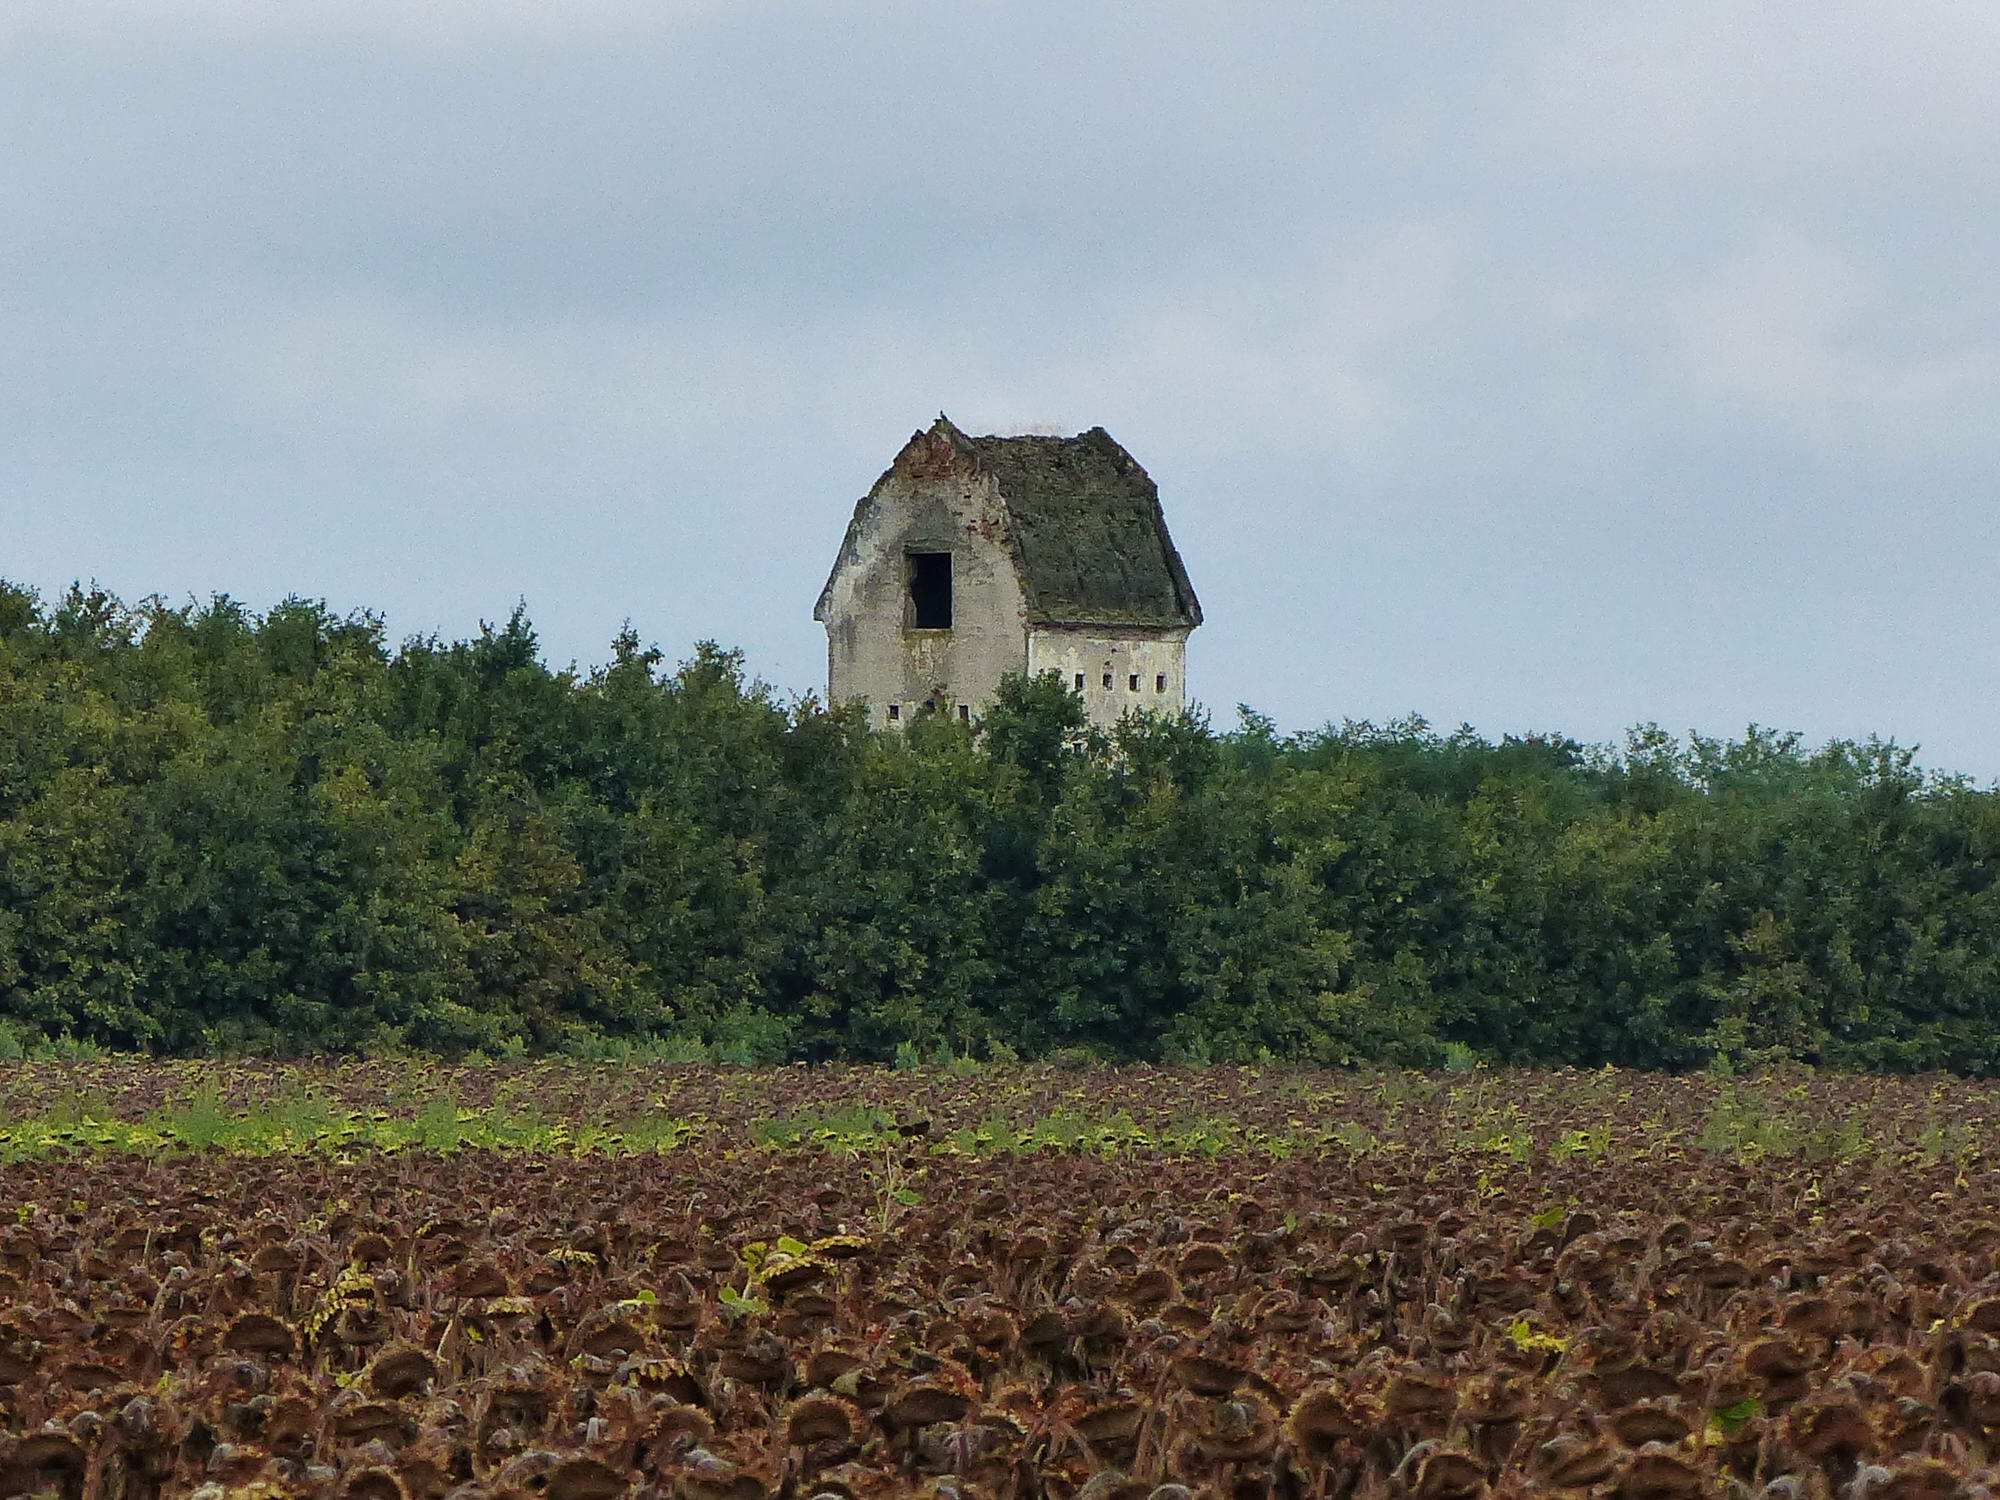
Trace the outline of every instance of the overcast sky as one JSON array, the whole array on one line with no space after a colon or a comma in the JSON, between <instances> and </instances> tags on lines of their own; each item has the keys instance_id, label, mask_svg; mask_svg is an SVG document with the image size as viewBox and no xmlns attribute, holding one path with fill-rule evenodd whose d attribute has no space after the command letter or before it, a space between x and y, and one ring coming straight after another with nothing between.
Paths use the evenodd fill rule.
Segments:
<instances>
[{"instance_id":1,"label":"overcast sky","mask_svg":"<svg viewBox=\"0 0 2000 1500\"><path fill-rule=\"evenodd\" d=\"M230 594L261 608L292 592L384 612L392 634L468 635L524 598L553 662L598 663L624 620L676 659L713 637L787 693L821 685L825 639L809 614L855 498L940 409L972 432L1108 428L1153 475L1209 621L1190 643L1192 690L1226 723L1241 700L1292 727L1417 711L1439 724L1612 739L1637 721L1732 734L1748 723L1919 742L1926 764L2000 776L1994 600L2000 573L2000 7L1984 0L1508 4L617 0L0 0L0 574L47 591L93 577L126 597Z\"/></svg>"}]
</instances>

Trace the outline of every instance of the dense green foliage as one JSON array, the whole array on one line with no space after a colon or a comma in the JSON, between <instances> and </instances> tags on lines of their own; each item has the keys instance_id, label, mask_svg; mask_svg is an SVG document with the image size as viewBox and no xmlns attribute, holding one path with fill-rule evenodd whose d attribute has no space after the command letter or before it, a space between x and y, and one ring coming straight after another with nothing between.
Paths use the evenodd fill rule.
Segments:
<instances>
[{"instance_id":1,"label":"dense green foliage","mask_svg":"<svg viewBox=\"0 0 2000 1500\"><path fill-rule=\"evenodd\" d=\"M1099 736L1055 679L1013 682L977 731L940 721L877 737L850 714L781 704L712 646L670 673L628 633L589 675L548 669L522 616L467 642L387 645L379 621L292 599L259 617L234 603L129 609L97 591L74 591L53 605L0 585L0 1048L73 1043L161 1052L712 1052L725 1057L1064 1054L1152 1058L1428 1062L1462 1058L1677 1068L1777 1055L1854 1068L2000 1070L2000 897L1992 889L2000 794L1922 772L1893 744L1836 743L1815 751L1765 731L1728 743L1639 731L1615 754L1556 738L1486 740L1410 722L1281 736L1253 713L1225 734L1194 718L1138 718Z\"/></svg>"}]
</instances>

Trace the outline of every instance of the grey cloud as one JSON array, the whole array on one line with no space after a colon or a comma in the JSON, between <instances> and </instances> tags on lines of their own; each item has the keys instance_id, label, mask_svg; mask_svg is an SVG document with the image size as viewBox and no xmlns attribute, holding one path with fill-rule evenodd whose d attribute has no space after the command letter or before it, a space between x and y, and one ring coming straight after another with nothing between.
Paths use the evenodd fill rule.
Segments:
<instances>
[{"instance_id":1,"label":"grey cloud","mask_svg":"<svg viewBox=\"0 0 2000 1500\"><path fill-rule=\"evenodd\" d=\"M1507 7L735 3L20 0L0 14L0 504L10 518L0 571L48 588L94 574L127 593L313 594L386 608L395 630L464 632L525 596L556 658L598 659L623 618L673 651L714 635L788 690L815 686L822 654L808 610L848 509L910 431L943 407L968 428L1107 426L1154 472L1210 617L1191 651L1196 693L1222 707L1247 699L1291 724L1398 712L1607 738L1645 717L1725 733L1753 718L1827 734L1878 730L1924 741L1934 762L2000 774L1982 641L1993 556L2000 306L1986 263L2000 223L1987 103L2000 26L1981 5L1553 4Z\"/></svg>"}]
</instances>

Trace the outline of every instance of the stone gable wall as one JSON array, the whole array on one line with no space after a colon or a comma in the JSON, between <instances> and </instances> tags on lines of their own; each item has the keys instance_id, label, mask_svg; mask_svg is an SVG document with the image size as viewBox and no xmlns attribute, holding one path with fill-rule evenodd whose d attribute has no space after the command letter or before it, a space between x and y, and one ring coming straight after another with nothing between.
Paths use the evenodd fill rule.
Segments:
<instances>
[{"instance_id":1,"label":"stone gable wall","mask_svg":"<svg viewBox=\"0 0 2000 1500\"><path fill-rule=\"evenodd\" d=\"M905 723L928 704L956 717L962 704L975 716L991 701L1003 676L1027 668L1026 602L1014 557L1007 543L1007 515L993 478L979 474L943 435L924 435L911 443L862 504L832 579L825 611L829 637L829 691L835 701L865 698L878 728L890 724L889 705L896 704ZM906 555L918 551L948 551L953 559L953 627L948 631L910 630Z\"/></svg>"}]
</instances>

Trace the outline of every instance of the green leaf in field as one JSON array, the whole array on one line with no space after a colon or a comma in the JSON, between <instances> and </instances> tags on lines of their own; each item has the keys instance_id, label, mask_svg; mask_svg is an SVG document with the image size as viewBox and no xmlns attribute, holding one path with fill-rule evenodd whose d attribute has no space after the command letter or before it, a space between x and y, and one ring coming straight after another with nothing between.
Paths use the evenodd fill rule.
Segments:
<instances>
[{"instance_id":1,"label":"green leaf in field","mask_svg":"<svg viewBox=\"0 0 2000 1500\"><path fill-rule=\"evenodd\" d=\"M1751 1420L1761 1414L1761 1402L1753 1395L1733 1404L1716 1408L1711 1411L1708 1424L1711 1431L1725 1438L1732 1438L1738 1435Z\"/></svg>"},{"instance_id":2,"label":"green leaf in field","mask_svg":"<svg viewBox=\"0 0 2000 1500\"><path fill-rule=\"evenodd\" d=\"M1528 1352L1565 1352L1568 1346L1568 1339L1536 1330L1528 1319L1524 1316L1515 1319L1508 1329L1508 1337L1517 1349Z\"/></svg>"},{"instance_id":3,"label":"green leaf in field","mask_svg":"<svg viewBox=\"0 0 2000 1500\"><path fill-rule=\"evenodd\" d=\"M922 1202L922 1195L913 1189L906 1187L898 1187L891 1190L890 1195L894 1200L906 1206L913 1206Z\"/></svg>"}]
</instances>

